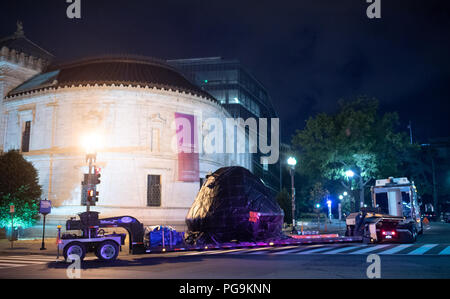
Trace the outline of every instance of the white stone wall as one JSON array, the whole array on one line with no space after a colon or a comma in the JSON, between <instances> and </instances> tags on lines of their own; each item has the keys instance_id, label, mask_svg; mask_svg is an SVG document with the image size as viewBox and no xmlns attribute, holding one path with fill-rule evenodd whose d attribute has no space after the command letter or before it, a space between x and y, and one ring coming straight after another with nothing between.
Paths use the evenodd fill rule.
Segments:
<instances>
[{"instance_id":1,"label":"white stone wall","mask_svg":"<svg viewBox=\"0 0 450 299\"><path fill-rule=\"evenodd\" d=\"M4 107L6 113L5 150L20 148L24 121L32 120L30 147L30 152L24 154L27 160L31 161L38 170L40 183L43 187L43 197L50 199L57 208L53 209L51 217L63 219L86 210L80 205L81 197L81 182L88 169L82 144L83 136L95 130L101 138L102 146L97 155L97 166L102 169L101 183L96 190L100 192L99 201L92 210L101 212L103 217L128 214L135 217L147 224L177 224L182 223L199 189L199 182L185 182L177 181L177 153L172 150L171 145L175 130L174 125L175 112L190 114L201 114L204 120L210 117L226 118L230 116L221 106L206 99L182 93L147 88L95 86L96 87L74 87L48 90L6 99ZM223 166L238 165L251 169L251 159L249 153L239 157L235 154L199 154L201 178ZM162 175L162 194L161 207L147 207L147 178L149 174ZM155 137L159 129L160 137Z\"/></svg>"},{"instance_id":2,"label":"white stone wall","mask_svg":"<svg viewBox=\"0 0 450 299\"><path fill-rule=\"evenodd\" d=\"M27 80L37 74L40 73L43 66L42 61L31 56L27 56L23 53L17 52L4 47L0 48L0 151L3 150L5 141L4 136L6 119L3 102L7 93Z\"/></svg>"}]
</instances>

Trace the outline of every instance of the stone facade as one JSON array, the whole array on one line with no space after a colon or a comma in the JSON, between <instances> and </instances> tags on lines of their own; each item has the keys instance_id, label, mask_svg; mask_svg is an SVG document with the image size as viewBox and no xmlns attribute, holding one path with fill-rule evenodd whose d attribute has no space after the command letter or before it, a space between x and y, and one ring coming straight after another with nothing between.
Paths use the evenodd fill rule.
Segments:
<instances>
[{"instance_id":1,"label":"stone facade","mask_svg":"<svg viewBox=\"0 0 450 299\"><path fill-rule=\"evenodd\" d=\"M20 149L22 131L26 121L31 121L30 151L22 154L38 169L40 183L43 187L43 196L51 200L54 206L50 219L61 220L86 210L81 204L81 182L84 174L88 171L82 139L85 134L95 131L102 137L102 146L98 153L96 165L101 168L102 178L97 190L100 194L98 203L92 210L101 212L101 216L132 215L147 224L170 224L174 225L182 223L200 187L200 182L183 182L177 180L178 155L171 147L175 136L175 128L174 121L176 112L195 115L204 119L212 117L225 120L230 115L217 103L194 95L145 87L117 86L102 86L56 88L6 98L4 104L6 119L4 150ZM227 165L240 165L250 169L250 155L240 154L211 154L199 153L199 177L205 177L207 173ZM161 175L161 207L147 207L147 175Z\"/></svg>"},{"instance_id":2,"label":"stone facade","mask_svg":"<svg viewBox=\"0 0 450 299\"><path fill-rule=\"evenodd\" d=\"M2 47L0 50L0 124L0 152L3 148L4 142L5 120L5 111L3 111L3 100L7 93L17 86L24 82L35 75L41 72L46 63L40 58L33 57L6 47Z\"/></svg>"}]
</instances>

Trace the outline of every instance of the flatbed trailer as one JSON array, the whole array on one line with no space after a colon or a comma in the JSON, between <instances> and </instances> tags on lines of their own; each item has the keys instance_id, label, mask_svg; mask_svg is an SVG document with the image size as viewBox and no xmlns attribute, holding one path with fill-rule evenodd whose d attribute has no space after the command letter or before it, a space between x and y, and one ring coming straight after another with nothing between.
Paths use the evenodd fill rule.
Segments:
<instances>
[{"instance_id":1,"label":"flatbed trailer","mask_svg":"<svg viewBox=\"0 0 450 299\"><path fill-rule=\"evenodd\" d=\"M273 240L262 242L232 242L220 244L210 244L203 246L180 245L176 246L157 246L146 249L146 253L163 253L168 252L191 251L203 251L231 249L250 248L276 247L311 244L345 243L358 242L362 242L362 237L358 236L340 236L336 234L334 235L300 235L277 240Z\"/></svg>"},{"instance_id":2,"label":"flatbed trailer","mask_svg":"<svg viewBox=\"0 0 450 299\"><path fill-rule=\"evenodd\" d=\"M139 222L136 218L129 216L123 216L99 219L98 212L87 212L79 214L80 220L71 219L66 222L66 231L81 230L82 235L64 233L58 243L58 249L62 252L66 261L72 255L77 255L82 261L88 252L93 252L101 260L110 261L116 259L125 242L126 234L105 234L103 228L115 228L119 227L123 228L127 231L129 239L129 254L149 254L188 251L202 251L247 248L270 247L276 247L309 244L318 244L339 243L362 242L362 236L340 236L336 234L308 235L299 235L287 236L277 239L255 242L232 242L216 244L206 244L202 246L194 245L189 245L183 242L177 245L172 245L168 237L167 240L162 232L164 246L152 246L144 241L145 230L143 224Z\"/></svg>"}]
</instances>

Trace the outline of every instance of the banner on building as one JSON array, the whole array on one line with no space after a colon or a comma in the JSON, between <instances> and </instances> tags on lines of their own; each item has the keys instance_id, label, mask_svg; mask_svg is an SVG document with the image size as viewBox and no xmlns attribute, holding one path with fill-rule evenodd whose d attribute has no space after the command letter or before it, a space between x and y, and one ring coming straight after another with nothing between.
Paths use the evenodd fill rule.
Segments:
<instances>
[{"instance_id":1,"label":"banner on building","mask_svg":"<svg viewBox=\"0 0 450 299\"><path fill-rule=\"evenodd\" d=\"M196 120L194 115L185 114L176 112L175 115L176 132L178 152L178 180L186 182L198 182L199 178L199 165L198 142L196 131Z\"/></svg>"}]
</instances>

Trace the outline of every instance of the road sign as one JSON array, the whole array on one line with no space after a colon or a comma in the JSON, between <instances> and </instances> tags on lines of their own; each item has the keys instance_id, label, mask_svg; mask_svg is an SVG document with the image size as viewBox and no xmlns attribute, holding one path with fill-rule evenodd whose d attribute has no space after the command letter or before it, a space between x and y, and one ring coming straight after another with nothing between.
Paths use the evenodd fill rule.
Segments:
<instances>
[{"instance_id":1,"label":"road sign","mask_svg":"<svg viewBox=\"0 0 450 299\"><path fill-rule=\"evenodd\" d=\"M41 200L40 203L39 213L46 215L47 214L51 213L51 201L49 200Z\"/></svg>"},{"instance_id":2,"label":"road sign","mask_svg":"<svg viewBox=\"0 0 450 299\"><path fill-rule=\"evenodd\" d=\"M12 203L10 206L10 212L11 214L15 213L15 207Z\"/></svg>"}]
</instances>

